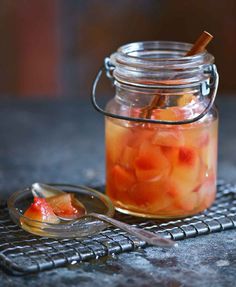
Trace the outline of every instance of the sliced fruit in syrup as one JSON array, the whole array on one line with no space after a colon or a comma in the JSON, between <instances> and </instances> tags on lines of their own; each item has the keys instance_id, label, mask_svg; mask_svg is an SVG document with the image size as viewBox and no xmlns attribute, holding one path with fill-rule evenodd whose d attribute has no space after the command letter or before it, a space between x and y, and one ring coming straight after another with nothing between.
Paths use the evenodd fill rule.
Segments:
<instances>
[{"instance_id":1,"label":"sliced fruit in syrup","mask_svg":"<svg viewBox=\"0 0 236 287\"><path fill-rule=\"evenodd\" d=\"M74 195L69 193L64 193L66 194L61 194L57 196L46 198L46 202L52 207L54 213L61 218L69 219L73 220L78 218L82 216L86 213L85 207L76 199Z\"/></svg>"},{"instance_id":2,"label":"sliced fruit in syrup","mask_svg":"<svg viewBox=\"0 0 236 287\"><path fill-rule=\"evenodd\" d=\"M29 219L38 221L43 222L56 224L60 222L59 218L57 217L53 211L52 207L46 202L46 199L42 198L35 197L34 200L34 201L29 208L25 211L24 216L28 218Z\"/></svg>"}]
</instances>

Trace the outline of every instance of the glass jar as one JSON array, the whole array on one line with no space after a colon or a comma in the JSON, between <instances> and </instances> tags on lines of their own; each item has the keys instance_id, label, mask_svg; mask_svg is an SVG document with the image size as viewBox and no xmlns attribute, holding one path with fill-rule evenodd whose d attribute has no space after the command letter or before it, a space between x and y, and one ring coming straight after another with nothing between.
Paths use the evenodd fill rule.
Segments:
<instances>
[{"instance_id":1,"label":"glass jar","mask_svg":"<svg viewBox=\"0 0 236 287\"><path fill-rule=\"evenodd\" d=\"M215 198L216 191L217 163L218 113L213 103L218 85L218 76L214 61L214 57L206 51L193 56L184 56L192 48L191 44L175 42L140 42L125 45L121 47L105 61L107 76L112 79L116 90L115 97L108 102L104 111L97 104L95 98L95 87L93 91L93 102L98 111L102 111L105 115L106 167L106 192L119 212L145 217L162 218L170 218L183 217L201 212L212 204ZM101 75L101 70L95 85Z\"/></svg>"}]
</instances>

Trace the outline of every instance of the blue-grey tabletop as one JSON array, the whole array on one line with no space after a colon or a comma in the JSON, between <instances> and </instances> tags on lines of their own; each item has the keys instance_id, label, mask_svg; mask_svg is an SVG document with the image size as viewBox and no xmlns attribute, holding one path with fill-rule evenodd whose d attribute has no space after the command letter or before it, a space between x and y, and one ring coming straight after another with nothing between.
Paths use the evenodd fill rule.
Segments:
<instances>
[{"instance_id":1,"label":"blue-grey tabletop","mask_svg":"<svg viewBox=\"0 0 236 287\"><path fill-rule=\"evenodd\" d=\"M93 185L104 185L104 131L103 116L94 111L88 99L52 100L6 100L0 102L0 190L2 199L7 199L9 195L18 189L37 181L42 182L67 183ZM0 286L120 286L235 286L236 274L236 258L235 229L180 241L177 249L165 250L155 247L150 247L85 263L81 263L40 273L18 277L11 276L0 270ZM219 161L218 173L220 178L232 183L236 182L236 155L235 151L236 141L236 114L235 110L236 102L236 97L222 96L217 99L220 112Z\"/></svg>"}]
</instances>

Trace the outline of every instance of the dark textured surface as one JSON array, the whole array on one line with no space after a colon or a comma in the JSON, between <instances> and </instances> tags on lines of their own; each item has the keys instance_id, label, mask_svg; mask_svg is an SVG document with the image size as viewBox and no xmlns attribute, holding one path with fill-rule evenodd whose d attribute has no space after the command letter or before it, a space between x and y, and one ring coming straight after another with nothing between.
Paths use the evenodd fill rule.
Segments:
<instances>
[{"instance_id":1,"label":"dark textured surface","mask_svg":"<svg viewBox=\"0 0 236 287\"><path fill-rule=\"evenodd\" d=\"M103 149L103 117L95 113L88 104L77 101L39 102L27 102L5 101L0 104L0 131L1 135L0 148L0 189L2 198L6 198L10 193L23 186L30 184L35 181L78 183L94 185L104 183ZM233 230L178 242L180 246L176 249L166 251L151 247L138 251L83 264L23 277L12 277L1 272L0 286L105 286L172 286L235 286L236 250L235 238L236 232ZM235 148L236 144L235 111L236 99L224 97L219 103L221 112L220 140L219 151L219 176L231 182L236 182L236 159Z\"/></svg>"}]
</instances>

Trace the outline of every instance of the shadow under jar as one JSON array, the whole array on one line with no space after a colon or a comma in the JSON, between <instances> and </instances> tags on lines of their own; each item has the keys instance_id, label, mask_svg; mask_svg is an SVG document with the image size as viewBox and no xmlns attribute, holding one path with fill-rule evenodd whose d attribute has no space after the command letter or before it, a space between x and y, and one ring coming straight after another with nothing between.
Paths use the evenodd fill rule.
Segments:
<instances>
[{"instance_id":1,"label":"shadow under jar","mask_svg":"<svg viewBox=\"0 0 236 287\"><path fill-rule=\"evenodd\" d=\"M218 114L214 104L218 83L218 76L214 62L214 57L206 51L197 55L185 57L184 55L191 49L191 44L172 42L141 42L128 44L119 48L110 58L108 66L116 89L115 97L109 101L106 107L105 129L106 145L106 192L119 212L145 217L162 218L172 218L183 217L198 213L209 207L214 202L216 191L218 131Z\"/></svg>"}]
</instances>

